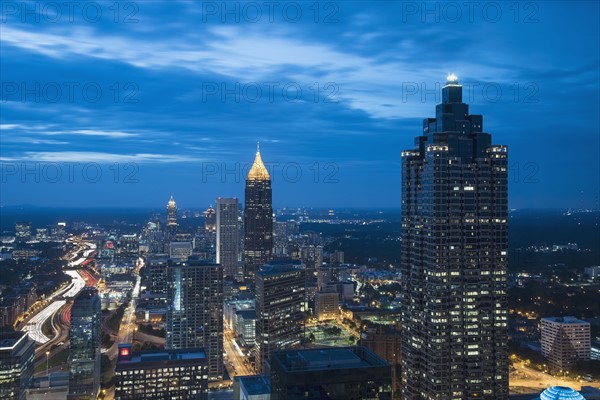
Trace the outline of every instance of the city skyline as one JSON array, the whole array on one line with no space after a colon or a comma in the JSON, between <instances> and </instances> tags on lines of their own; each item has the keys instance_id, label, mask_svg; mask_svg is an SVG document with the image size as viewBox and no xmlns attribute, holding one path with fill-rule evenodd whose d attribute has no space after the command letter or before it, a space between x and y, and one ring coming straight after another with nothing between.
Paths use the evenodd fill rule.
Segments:
<instances>
[{"instance_id":1,"label":"city skyline","mask_svg":"<svg viewBox=\"0 0 600 400\"><path fill-rule=\"evenodd\" d=\"M302 19L295 24L278 12L271 23L265 9L259 21L249 21L246 16L224 15L193 3L179 2L167 7L160 3L142 3L137 10L121 10L119 23L114 23L112 10L105 9L99 24L84 20L79 13L66 32L42 15L38 23L4 9L2 31L2 144L0 152L4 189L0 195L0 206L28 204L50 206L79 206L84 199L89 206L154 207L163 202L163 193L174 194L181 208L212 204L217 196L242 198L244 169L250 166L246 156L258 140L276 173L271 174L278 193L273 200L275 206L358 207L393 207L400 202L400 189L388 184L400 174L400 151L420 124L420 117L437 102L436 95L447 73L454 72L468 88L469 101L477 112L490 115L485 128L502 134L513 151L510 166L511 189L510 208L598 208L598 103L597 2L521 4L516 8L496 2L501 16L496 19L491 11L461 9L461 19L451 20L453 9L440 8L423 16L420 3L371 3L368 11L357 2L323 4L315 24L314 11L302 5ZM289 87L289 95L267 96L270 82ZM59 166L61 177L56 179L58 163L78 162L71 183L69 166ZM164 30L158 16L179 16ZM302 101L289 101L297 84L302 90ZM104 96L94 103L91 98L97 83ZM96 166L83 170L89 163L98 163L102 176L95 182ZM261 87L261 97L253 102L254 89L251 82ZM76 84L72 102L68 97L69 81ZM563 146L564 137L586 146ZM30 62L49 66L44 72L30 66ZM82 96L82 87L90 82L90 94ZM54 102L56 86L61 88L62 97ZM76 32L87 46L73 39Z\"/></svg>"},{"instance_id":2,"label":"city skyline","mask_svg":"<svg viewBox=\"0 0 600 400\"><path fill-rule=\"evenodd\" d=\"M115 1L57 2L23 0L0 2L0 397L15 400L105 400L187 398L206 400L471 400L600 399L600 2L584 0L546 2L336 1Z\"/></svg>"}]
</instances>

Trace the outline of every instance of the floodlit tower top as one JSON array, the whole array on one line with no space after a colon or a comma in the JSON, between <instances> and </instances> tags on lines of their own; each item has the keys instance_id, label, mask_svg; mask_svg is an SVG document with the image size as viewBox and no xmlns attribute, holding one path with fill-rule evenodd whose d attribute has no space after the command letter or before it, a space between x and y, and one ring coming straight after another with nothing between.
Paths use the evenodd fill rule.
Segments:
<instances>
[{"instance_id":1,"label":"floodlit tower top","mask_svg":"<svg viewBox=\"0 0 600 400\"><path fill-rule=\"evenodd\" d=\"M453 73L449 73L447 76L447 83L454 83L454 84L458 83L458 77Z\"/></svg>"},{"instance_id":2,"label":"floodlit tower top","mask_svg":"<svg viewBox=\"0 0 600 400\"><path fill-rule=\"evenodd\" d=\"M257 143L257 150L255 159L253 164L247 176L247 180L270 180L270 176L262 160L260 153L259 143Z\"/></svg>"}]
</instances>

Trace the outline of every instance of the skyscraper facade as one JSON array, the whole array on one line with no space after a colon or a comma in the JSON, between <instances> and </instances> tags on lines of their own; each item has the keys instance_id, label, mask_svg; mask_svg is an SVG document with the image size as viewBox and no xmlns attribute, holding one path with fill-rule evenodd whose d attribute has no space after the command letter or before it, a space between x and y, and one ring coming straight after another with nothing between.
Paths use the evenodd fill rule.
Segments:
<instances>
[{"instance_id":1,"label":"skyscraper facade","mask_svg":"<svg viewBox=\"0 0 600 400\"><path fill-rule=\"evenodd\" d=\"M565 317L550 317L541 319L541 343L542 355L548 359L549 363L550 369L554 371L567 370L572 367L579 361L589 361L591 353L591 324L586 321L578 319L574 317L567 316Z\"/></svg>"},{"instance_id":2,"label":"skyscraper facade","mask_svg":"<svg viewBox=\"0 0 600 400\"><path fill-rule=\"evenodd\" d=\"M237 198L218 198L216 202L216 262L222 266L226 276L235 276L239 273L238 269L239 239L238 235L239 231L238 212L239 207Z\"/></svg>"},{"instance_id":3,"label":"skyscraper facade","mask_svg":"<svg viewBox=\"0 0 600 400\"><path fill-rule=\"evenodd\" d=\"M270 176L261 158L258 148L255 159L246 179L245 196L244 221L244 267L246 276L252 277L262 265L271 260L273 248L273 225L272 192Z\"/></svg>"},{"instance_id":4,"label":"skyscraper facade","mask_svg":"<svg viewBox=\"0 0 600 400\"><path fill-rule=\"evenodd\" d=\"M256 298L255 302L256 314L256 320L255 324L256 330L256 368L257 372L266 371L265 364L273 351L285 349L299 345L303 332L305 289L305 270L303 264L283 261L264 265L256 274Z\"/></svg>"},{"instance_id":5,"label":"skyscraper facade","mask_svg":"<svg viewBox=\"0 0 600 400\"><path fill-rule=\"evenodd\" d=\"M203 348L207 356L209 380L223 380L223 268L217 264L211 264L196 260L185 262L178 263L170 262L167 269L168 290L167 297L168 305L166 319L167 328L166 337L166 349Z\"/></svg>"},{"instance_id":6,"label":"skyscraper facade","mask_svg":"<svg viewBox=\"0 0 600 400\"><path fill-rule=\"evenodd\" d=\"M69 364L69 390L68 399L95 399L99 392L100 378L100 337L101 303L97 289L93 287L85 287L74 299L71 314Z\"/></svg>"},{"instance_id":7,"label":"skyscraper facade","mask_svg":"<svg viewBox=\"0 0 600 400\"><path fill-rule=\"evenodd\" d=\"M115 400L126 400L149 399L153 400L174 399L193 399L206 400L208 396L208 369L204 349L163 350L157 350L133 353L131 344L120 344L115 370Z\"/></svg>"},{"instance_id":8,"label":"skyscraper facade","mask_svg":"<svg viewBox=\"0 0 600 400\"><path fill-rule=\"evenodd\" d=\"M175 235L178 230L177 213L178 211L176 203L173 198L173 196L171 196L168 202L166 207L167 217L166 221L167 227L167 232L171 235Z\"/></svg>"},{"instance_id":9,"label":"skyscraper facade","mask_svg":"<svg viewBox=\"0 0 600 400\"><path fill-rule=\"evenodd\" d=\"M21 400L26 399L26 390L30 385L34 372L34 356L35 342L29 338L28 334L23 332L0 332L0 399Z\"/></svg>"},{"instance_id":10,"label":"skyscraper facade","mask_svg":"<svg viewBox=\"0 0 600 400\"><path fill-rule=\"evenodd\" d=\"M482 115L469 115L468 105L462 102L462 87L452 74L442 89L442 103L436 106L436 118L424 119L423 134L415 139L415 148L402 152L402 306L403 352L402 367L403 399L469 399L473 398L502 400L508 398L507 279L508 234L507 229L507 146L492 145L490 134L483 132Z\"/></svg>"}]
</instances>

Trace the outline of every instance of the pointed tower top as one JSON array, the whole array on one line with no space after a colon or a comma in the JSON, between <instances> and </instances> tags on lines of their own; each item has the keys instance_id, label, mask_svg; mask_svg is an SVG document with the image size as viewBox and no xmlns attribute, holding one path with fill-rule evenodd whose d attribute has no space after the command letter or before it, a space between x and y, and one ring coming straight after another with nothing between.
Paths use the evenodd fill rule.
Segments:
<instances>
[{"instance_id":1,"label":"pointed tower top","mask_svg":"<svg viewBox=\"0 0 600 400\"><path fill-rule=\"evenodd\" d=\"M169 200L168 203L170 204L174 204L175 202L173 196L171 195Z\"/></svg>"},{"instance_id":2,"label":"pointed tower top","mask_svg":"<svg viewBox=\"0 0 600 400\"><path fill-rule=\"evenodd\" d=\"M261 158L260 153L259 143L257 141L257 150L255 159L253 164L247 176L247 180L270 180L270 176Z\"/></svg>"}]
</instances>

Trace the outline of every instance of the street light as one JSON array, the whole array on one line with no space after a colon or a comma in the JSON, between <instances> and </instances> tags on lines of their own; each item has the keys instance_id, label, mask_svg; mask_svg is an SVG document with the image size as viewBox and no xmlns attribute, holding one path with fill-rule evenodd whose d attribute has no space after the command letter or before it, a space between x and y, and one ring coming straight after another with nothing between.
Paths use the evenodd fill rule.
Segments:
<instances>
[{"instance_id":1,"label":"street light","mask_svg":"<svg viewBox=\"0 0 600 400\"><path fill-rule=\"evenodd\" d=\"M50 351L46 351L46 359L47 357L46 364L46 375L48 378L49 380L49 357Z\"/></svg>"}]
</instances>

